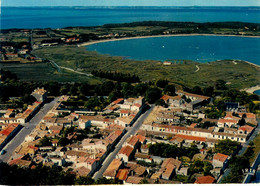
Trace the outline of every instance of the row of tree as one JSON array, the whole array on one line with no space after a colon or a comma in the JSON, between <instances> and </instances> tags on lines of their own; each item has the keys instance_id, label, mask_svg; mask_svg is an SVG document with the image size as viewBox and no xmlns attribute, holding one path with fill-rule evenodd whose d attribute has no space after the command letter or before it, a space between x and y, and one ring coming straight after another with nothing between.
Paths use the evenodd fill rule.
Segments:
<instances>
[{"instance_id":1,"label":"row of tree","mask_svg":"<svg viewBox=\"0 0 260 186\"><path fill-rule=\"evenodd\" d=\"M129 74L130 73L126 74L118 72L114 72L98 70L94 70L90 73L92 73L92 75L99 77L108 79L116 81L123 82L135 83L140 81L140 78L138 76Z\"/></svg>"},{"instance_id":2,"label":"row of tree","mask_svg":"<svg viewBox=\"0 0 260 186\"><path fill-rule=\"evenodd\" d=\"M199 153L199 149L195 146L197 145L193 145L189 148L185 147L177 147L176 145L172 145L163 143L157 143L149 146L149 154L153 155L158 156L169 158L170 157L174 158L178 157L187 156L190 158L192 158L195 154Z\"/></svg>"}]
</instances>

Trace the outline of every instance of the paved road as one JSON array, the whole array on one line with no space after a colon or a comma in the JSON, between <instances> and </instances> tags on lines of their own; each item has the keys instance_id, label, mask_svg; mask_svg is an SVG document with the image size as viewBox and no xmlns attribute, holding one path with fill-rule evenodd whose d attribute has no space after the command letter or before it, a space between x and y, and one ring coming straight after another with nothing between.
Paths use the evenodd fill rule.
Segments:
<instances>
[{"instance_id":1,"label":"paved road","mask_svg":"<svg viewBox=\"0 0 260 186\"><path fill-rule=\"evenodd\" d=\"M14 150L20 145L21 145L27 135L30 134L37 124L39 123L49 110L53 108L54 104L56 104L59 98L55 98L52 102L45 104L40 110L30 121L30 122L24 124L25 127L7 144L4 148L7 152L3 155L0 155L0 160L5 161L3 162L8 162L8 161L11 157Z\"/></svg>"},{"instance_id":2,"label":"paved road","mask_svg":"<svg viewBox=\"0 0 260 186\"><path fill-rule=\"evenodd\" d=\"M257 118L258 124L258 126L257 127L246 143L242 144L242 148L240 150L237 155L241 155L245 152L247 148L249 143L251 142L249 141L252 141L260 131L260 120L258 119ZM231 170L230 168L227 168L222 176L219 178L218 183L222 181L222 179L228 175L229 175L229 174Z\"/></svg>"},{"instance_id":3,"label":"paved road","mask_svg":"<svg viewBox=\"0 0 260 186\"><path fill-rule=\"evenodd\" d=\"M102 177L103 174L109 165L112 161L114 159L115 159L117 154L122 147L123 144L126 140L128 138L132 135L134 135L138 130L141 126L144 121L148 116L150 114L154 107L154 105L152 105L150 109L140 116L138 119L128 131L121 139L115 147L114 151L110 153L106 159L104 161L102 165L102 166L99 171L98 171L94 174L93 179L97 180L98 178Z\"/></svg>"}]
</instances>

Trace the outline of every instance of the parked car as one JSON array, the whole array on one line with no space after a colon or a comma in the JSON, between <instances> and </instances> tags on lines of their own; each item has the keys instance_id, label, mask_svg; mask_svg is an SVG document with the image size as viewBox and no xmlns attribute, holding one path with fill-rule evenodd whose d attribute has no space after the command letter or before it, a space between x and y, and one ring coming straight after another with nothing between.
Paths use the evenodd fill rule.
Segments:
<instances>
[{"instance_id":1,"label":"parked car","mask_svg":"<svg viewBox=\"0 0 260 186\"><path fill-rule=\"evenodd\" d=\"M7 151L3 149L1 152L1 155L4 155Z\"/></svg>"}]
</instances>

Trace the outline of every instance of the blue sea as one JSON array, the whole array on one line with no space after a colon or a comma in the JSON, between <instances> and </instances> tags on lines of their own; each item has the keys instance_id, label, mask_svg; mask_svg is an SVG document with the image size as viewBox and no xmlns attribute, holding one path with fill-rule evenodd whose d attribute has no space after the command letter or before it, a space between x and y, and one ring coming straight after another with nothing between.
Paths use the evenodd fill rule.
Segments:
<instances>
[{"instance_id":1,"label":"blue sea","mask_svg":"<svg viewBox=\"0 0 260 186\"><path fill-rule=\"evenodd\" d=\"M117 41L98 43L91 45L87 46L87 50L97 51L102 54L109 54L113 56L123 56L126 58L140 60L158 60L162 61L167 60L190 60L200 62L208 62L227 59L243 60L251 62L260 65L260 38L255 38L224 36L174 36L172 37L159 37L138 39L134 39Z\"/></svg>"},{"instance_id":2,"label":"blue sea","mask_svg":"<svg viewBox=\"0 0 260 186\"><path fill-rule=\"evenodd\" d=\"M116 7L61 7L1 7L1 29L16 28L60 28L72 26L97 26L110 23L122 23L140 21L147 21L151 20L156 21L174 21L197 22L219 22L234 21L256 23L260 23L260 7L159 7Z\"/></svg>"}]
</instances>

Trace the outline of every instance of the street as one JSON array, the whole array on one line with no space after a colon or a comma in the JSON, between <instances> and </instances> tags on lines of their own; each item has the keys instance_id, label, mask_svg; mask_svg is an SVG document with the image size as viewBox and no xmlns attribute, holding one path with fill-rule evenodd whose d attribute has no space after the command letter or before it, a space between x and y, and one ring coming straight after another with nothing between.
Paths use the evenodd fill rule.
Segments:
<instances>
[{"instance_id":1,"label":"street","mask_svg":"<svg viewBox=\"0 0 260 186\"><path fill-rule=\"evenodd\" d=\"M112 160L116 158L117 153L119 152L122 147L123 144L126 140L128 138L132 135L134 135L138 130L141 126L144 121L152 111L154 107L154 104L150 109L140 116L137 120L124 136L121 139L115 147L114 151L110 153L104 161L102 165L102 166L99 171L98 171L94 174L93 179L97 180L97 179L102 177L103 174L109 165L112 161Z\"/></svg>"},{"instance_id":2,"label":"street","mask_svg":"<svg viewBox=\"0 0 260 186\"><path fill-rule=\"evenodd\" d=\"M253 133L247 141L246 143L242 144L242 148L240 150L237 155L239 156L243 154L246 150L248 146L248 145L250 142L251 141L254 139L259 132L260 130L260 123L259 118L258 120L257 118L258 124ZM224 171L224 174L219 178L217 183L220 183L224 177L228 176L231 170L232 169L228 168Z\"/></svg>"},{"instance_id":3,"label":"street","mask_svg":"<svg viewBox=\"0 0 260 186\"><path fill-rule=\"evenodd\" d=\"M8 161L11 157L14 150L20 145L21 145L24 140L26 136L30 134L36 126L42 119L47 113L47 112L53 108L53 107L57 102L59 98L55 98L54 100L49 103L45 104L33 118L27 123L25 123L23 128L4 148L7 152L3 155L0 155L0 161L8 162Z\"/></svg>"}]
</instances>

